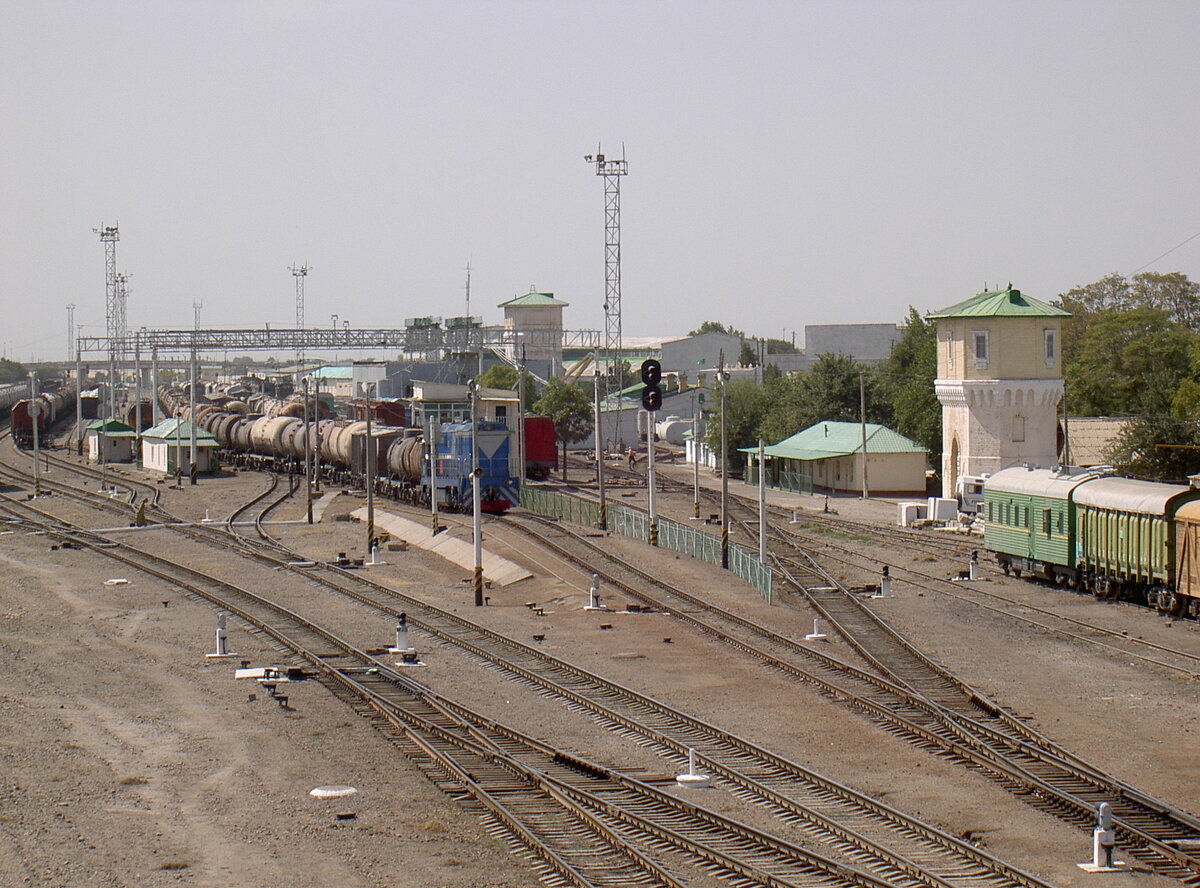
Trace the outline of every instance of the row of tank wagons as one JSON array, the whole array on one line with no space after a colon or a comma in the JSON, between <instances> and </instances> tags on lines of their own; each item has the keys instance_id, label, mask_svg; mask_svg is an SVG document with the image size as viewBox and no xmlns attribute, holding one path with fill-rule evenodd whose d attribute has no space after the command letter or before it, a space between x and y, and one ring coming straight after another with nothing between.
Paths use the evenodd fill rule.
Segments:
<instances>
[{"instance_id":1,"label":"row of tank wagons","mask_svg":"<svg viewBox=\"0 0 1200 888\"><path fill-rule=\"evenodd\" d=\"M985 521L984 543L1006 574L1023 575L1087 590L1102 598L1118 598L1147 604L1166 614L1200 617L1200 488L1125 478L1093 472L1074 472L1018 467L996 472L986 480L982 510Z\"/></svg>"},{"instance_id":2,"label":"row of tank wagons","mask_svg":"<svg viewBox=\"0 0 1200 888\"><path fill-rule=\"evenodd\" d=\"M7 414L14 404L28 396L30 391L28 383L17 383L0 386L0 415Z\"/></svg>"},{"instance_id":3,"label":"row of tank wagons","mask_svg":"<svg viewBox=\"0 0 1200 888\"><path fill-rule=\"evenodd\" d=\"M66 383L51 390L47 384L48 390L39 394L36 399L25 398L16 401L11 407L11 431L17 445L26 446L32 444L35 412L39 436L50 430L56 422L73 413L75 404L76 390L74 384ZM31 408L36 400L37 408Z\"/></svg>"},{"instance_id":4,"label":"row of tank wagons","mask_svg":"<svg viewBox=\"0 0 1200 888\"><path fill-rule=\"evenodd\" d=\"M235 464L280 470L293 469L304 460L306 449L347 479L362 479L368 472L367 421L323 420L307 423L293 416L246 416L225 412L209 404L196 409L195 424L213 435L219 445L233 454ZM383 491L405 501L427 503L431 487L423 437L419 429L375 426L372 430L371 471ZM476 430L476 442L480 454L482 509L500 513L518 502L518 484L510 465L514 437L503 423L480 423ZM472 501L470 444L470 423L444 425L437 444L437 487L439 502L449 507L468 507ZM163 388L159 393L164 409L190 422L191 411L180 391Z\"/></svg>"}]
</instances>

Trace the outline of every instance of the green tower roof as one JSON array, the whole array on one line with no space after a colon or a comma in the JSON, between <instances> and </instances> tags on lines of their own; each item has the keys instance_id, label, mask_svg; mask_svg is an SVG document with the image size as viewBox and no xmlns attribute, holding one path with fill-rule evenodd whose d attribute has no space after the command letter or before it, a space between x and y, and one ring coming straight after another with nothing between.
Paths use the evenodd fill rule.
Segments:
<instances>
[{"instance_id":1,"label":"green tower roof","mask_svg":"<svg viewBox=\"0 0 1200 888\"><path fill-rule=\"evenodd\" d=\"M968 299L944 309L928 314L928 319L937 319L963 317L1070 317L1070 312L1025 295L1010 285L1006 289L982 292Z\"/></svg>"},{"instance_id":2,"label":"green tower roof","mask_svg":"<svg viewBox=\"0 0 1200 888\"><path fill-rule=\"evenodd\" d=\"M569 304L566 302L556 299L552 293L539 293L531 292L513 298L505 302L500 303L498 307L528 306L565 306Z\"/></svg>"}]
</instances>

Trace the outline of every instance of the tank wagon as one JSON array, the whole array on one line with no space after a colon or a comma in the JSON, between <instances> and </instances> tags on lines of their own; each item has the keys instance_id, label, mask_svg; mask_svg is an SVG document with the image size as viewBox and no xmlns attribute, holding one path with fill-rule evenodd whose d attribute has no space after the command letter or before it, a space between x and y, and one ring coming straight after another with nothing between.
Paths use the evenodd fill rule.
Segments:
<instances>
[{"instance_id":1,"label":"tank wagon","mask_svg":"<svg viewBox=\"0 0 1200 888\"><path fill-rule=\"evenodd\" d=\"M76 395L76 387L72 384L65 384L54 390L41 393L37 396L38 407L36 419L39 435L44 434L52 428L56 422L73 413ZM33 440L33 418L30 411L31 399L26 398L16 402L11 409L11 429L14 440L19 446L29 446Z\"/></svg>"},{"instance_id":2,"label":"tank wagon","mask_svg":"<svg viewBox=\"0 0 1200 888\"><path fill-rule=\"evenodd\" d=\"M0 415L8 413L15 404L27 396L29 392L28 384L22 383L13 384L0 386Z\"/></svg>"},{"instance_id":3,"label":"tank wagon","mask_svg":"<svg viewBox=\"0 0 1200 888\"><path fill-rule=\"evenodd\" d=\"M302 419L284 415L245 415L230 413L208 406L196 408L195 424L213 434L220 446L232 453L235 464L276 471L300 472L307 448L334 477L350 483L363 483L369 464L379 493L412 503L427 504L436 492L439 502L449 508L469 509L472 505L470 423L461 423L444 426L436 443L436 474L431 478L424 437L418 429L373 425L368 445L366 421L320 419L306 424ZM481 509L501 513L517 503L519 488L515 468L515 435L502 423L479 422L475 430L481 471ZM163 387L158 393L164 409L187 420L192 417L185 393Z\"/></svg>"},{"instance_id":4,"label":"tank wagon","mask_svg":"<svg viewBox=\"0 0 1200 888\"><path fill-rule=\"evenodd\" d=\"M1167 614L1200 616L1200 488L1088 473L1070 473L1040 469L1009 468L990 476L984 492L985 544L1006 574L1029 576L1088 590L1100 598L1117 598L1145 603Z\"/></svg>"}]
</instances>

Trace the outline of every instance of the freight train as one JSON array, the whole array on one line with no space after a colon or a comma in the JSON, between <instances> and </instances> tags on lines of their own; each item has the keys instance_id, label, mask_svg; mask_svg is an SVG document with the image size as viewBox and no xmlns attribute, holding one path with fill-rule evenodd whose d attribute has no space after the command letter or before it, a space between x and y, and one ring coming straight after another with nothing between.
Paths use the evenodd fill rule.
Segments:
<instances>
[{"instance_id":1,"label":"freight train","mask_svg":"<svg viewBox=\"0 0 1200 888\"><path fill-rule=\"evenodd\" d=\"M985 521L984 543L1006 574L1032 577L1087 590L1101 598L1117 598L1143 602L1167 614L1200 617L1200 488L1131 479L1098 473L1017 467L996 472L986 480L982 510Z\"/></svg>"},{"instance_id":2,"label":"freight train","mask_svg":"<svg viewBox=\"0 0 1200 888\"><path fill-rule=\"evenodd\" d=\"M24 398L29 392L29 386L25 383L16 383L7 385L0 386L0 415L7 413L16 403Z\"/></svg>"},{"instance_id":3,"label":"freight train","mask_svg":"<svg viewBox=\"0 0 1200 888\"><path fill-rule=\"evenodd\" d=\"M15 442L20 446L30 446L33 441L34 418L31 414L36 412L36 420L39 435L43 435L52 428L55 423L72 412L75 405L76 391L74 384L64 384L56 388L39 394L36 399L38 407L34 412L30 408L34 399L25 398L15 402L11 409L11 431Z\"/></svg>"},{"instance_id":4,"label":"freight train","mask_svg":"<svg viewBox=\"0 0 1200 888\"><path fill-rule=\"evenodd\" d=\"M211 433L235 464L280 471L300 471L306 451L314 455L333 477L361 483L370 467L379 493L417 504L428 504L433 495L447 508L471 509L472 501L471 423L443 424L434 448L432 477L425 439L419 429L373 425L369 451L366 421L321 419L307 424L292 415L256 416L229 412L207 404L196 409L195 425ZM518 502L519 492L515 435L504 423L479 421L474 430L480 470L481 509L494 513L503 512ZM167 413L190 420L190 409L184 392L163 387L158 394Z\"/></svg>"}]
</instances>

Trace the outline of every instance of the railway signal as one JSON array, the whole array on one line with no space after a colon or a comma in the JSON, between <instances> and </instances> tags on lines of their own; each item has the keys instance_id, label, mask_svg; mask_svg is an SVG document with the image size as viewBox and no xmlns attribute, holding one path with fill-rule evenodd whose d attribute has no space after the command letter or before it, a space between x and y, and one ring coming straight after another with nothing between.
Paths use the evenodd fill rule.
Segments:
<instances>
[{"instance_id":1,"label":"railway signal","mask_svg":"<svg viewBox=\"0 0 1200 888\"><path fill-rule=\"evenodd\" d=\"M641 378L645 387L642 393L642 408L652 413L660 409L662 405L661 374L661 366L658 360L648 359L641 364Z\"/></svg>"}]
</instances>

